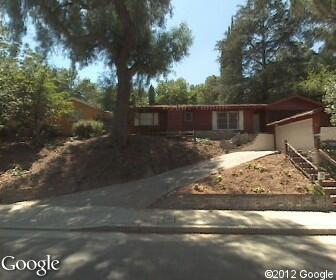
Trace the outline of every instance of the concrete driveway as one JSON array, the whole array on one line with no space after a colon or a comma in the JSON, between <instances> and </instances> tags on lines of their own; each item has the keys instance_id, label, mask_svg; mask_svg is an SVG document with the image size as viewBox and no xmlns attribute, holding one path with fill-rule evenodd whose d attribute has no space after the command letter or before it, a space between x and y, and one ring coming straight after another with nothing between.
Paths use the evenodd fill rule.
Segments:
<instances>
[{"instance_id":1,"label":"concrete driveway","mask_svg":"<svg viewBox=\"0 0 336 280\"><path fill-rule=\"evenodd\" d=\"M228 169L253 160L276 153L278 153L273 151L251 151L247 152L238 152L222 155L215 158L192 165L173 170L148 178L123 184L118 184L106 187L83 192L77 193L41 200L38 204L46 204L52 206L70 206L74 207L81 206L111 206L127 208L146 208L162 196L175 189L193 182L207 176L212 172L218 169L223 168Z\"/></svg>"}]
</instances>

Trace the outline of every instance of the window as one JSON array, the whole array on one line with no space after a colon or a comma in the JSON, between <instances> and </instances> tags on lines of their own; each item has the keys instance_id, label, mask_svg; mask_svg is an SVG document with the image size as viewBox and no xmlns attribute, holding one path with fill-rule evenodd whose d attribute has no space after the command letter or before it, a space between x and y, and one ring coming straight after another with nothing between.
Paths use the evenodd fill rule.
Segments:
<instances>
[{"instance_id":1,"label":"window","mask_svg":"<svg viewBox=\"0 0 336 280\"><path fill-rule=\"evenodd\" d=\"M235 111L230 111L232 112L218 112L217 115L217 128L220 129L238 130L239 128L239 112Z\"/></svg>"},{"instance_id":2,"label":"window","mask_svg":"<svg viewBox=\"0 0 336 280\"><path fill-rule=\"evenodd\" d=\"M185 112L184 113L184 121L189 122L191 122L193 118L193 113L189 111Z\"/></svg>"},{"instance_id":3,"label":"window","mask_svg":"<svg viewBox=\"0 0 336 280\"><path fill-rule=\"evenodd\" d=\"M159 124L158 113L137 113L135 114L134 125L137 126L158 126Z\"/></svg>"}]
</instances>

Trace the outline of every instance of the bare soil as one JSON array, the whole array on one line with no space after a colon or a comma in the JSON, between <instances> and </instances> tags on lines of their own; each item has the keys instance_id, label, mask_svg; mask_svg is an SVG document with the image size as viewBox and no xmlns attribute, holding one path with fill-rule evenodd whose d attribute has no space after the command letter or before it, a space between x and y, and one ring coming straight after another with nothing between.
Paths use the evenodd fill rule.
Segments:
<instances>
[{"instance_id":1,"label":"bare soil","mask_svg":"<svg viewBox=\"0 0 336 280\"><path fill-rule=\"evenodd\" d=\"M314 192L314 186L301 172L297 170L291 162L282 154L277 154L249 162L233 169L224 170L220 170L203 179L192 184L178 189L169 195L190 194L200 195L205 194L310 194Z\"/></svg>"},{"instance_id":2,"label":"bare soil","mask_svg":"<svg viewBox=\"0 0 336 280\"><path fill-rule=\"evenodd\" d=\"M190 139L174 139L156 136L130 136L128 146L121 150L115 147L109 137L105 136L84 141L64 139L56 140L40 148L35 148L27 143L13 143L0 145L0 203L8 203L76 192L134 180L155 175L172 169L187 165L222 154L223 150L219 141L199 141L195 142Z\"/></svg>"}]
</instances>

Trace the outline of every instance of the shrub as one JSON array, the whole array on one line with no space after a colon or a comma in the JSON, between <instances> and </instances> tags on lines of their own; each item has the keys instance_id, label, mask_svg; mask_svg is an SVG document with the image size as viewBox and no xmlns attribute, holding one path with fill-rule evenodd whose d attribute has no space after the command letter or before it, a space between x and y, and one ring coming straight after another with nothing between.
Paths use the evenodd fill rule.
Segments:
<instances>
[{"instance_id":1,"label":"shrub","mask_svg":"<svg viewBox=\"0 0 336 280\"><path fill-rule=\"evenodd\" d=\"M93 137L99 136L103 134L104 134L105 130L104 125L103 123L99 121L89 120L83 120L76 122L73 126L73 130L74 136L76 136L83 139L87 139Z\"/></svg>"}]
</instances>

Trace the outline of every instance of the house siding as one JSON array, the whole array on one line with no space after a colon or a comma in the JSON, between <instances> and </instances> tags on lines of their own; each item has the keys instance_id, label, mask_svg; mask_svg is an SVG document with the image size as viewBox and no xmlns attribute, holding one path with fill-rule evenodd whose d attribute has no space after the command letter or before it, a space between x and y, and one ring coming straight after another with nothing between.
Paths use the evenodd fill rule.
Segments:
<instances>
[{"instance_id":1,"label":"house siding","mask_svg":"<svg viewBox=\"0 0 336 280\"><path fill-rule=\"evenodd\" d=\"M249 133L253 133L253 115L255 111L250 110L246 110L244 113L244 131Z\"/></svg>"},{"instance_id":2,"label":"house siding","mask_svg":"<svg viewBox=\"0 0 336 280\"><path fill-rule=\"evenodd\" d=\"M284 141L286 140L293 146L297 149L308 150L315 148L315 143L313 131L313 118L309 118L311 119L296 121L291 123L276 127L275 129L276 145L277 150L284 151Z\"/></svg>"},{"instance_id":3,"label":"house siding","mask_svg":"<svg viewBox=\"0 0 336 280\"><path fill-rule=\"evenodd\" d=\"M64 135L68 136L72 135L72 127L75 122L79 120L96 120L104 117L104 112L101 110L85 104L76 100L72 100L74 115L73 113L73 117L69 117L61 119L57 125L60 129L61 134Z\"/></svg>"},{"instance_id":4,"label":"house siding","mask_svg":"<svg viewBox=\"0 0 336 280\"><path fill-rule=\"evenodd\" d=\"M266 112L266 122L269 123L276 121L301 113L321 107L321 106L299 98L293 98L293 99L281 101L274 104L271 104L267 107Z\"/></svg>"},{"instance_id":5,"label":"house siding","mask_svg":"<svg viewBox=\"0 0 336 280\"><path fill-rule=\"evenodd\" d=\"M206 131L217 130L217 112L228 111L235 111L239 112L239 130L243 132L252 133L274 133L274 126L267 126L266 124L279 120L304 112L323 107L320 103L303 97L293 96L271 104L234 104L212 105L166 105L146 106L133 109L133 112L159 112L159 127L134 128L134 118L131 118L130 123L131 130L137 132L152 130L166 132L189 131L193 130L198 131ZM320 126L329 126L328 116L322 114L314 123L314 133L318 133ZM192 112L192 119L188 121L185 120L185 112ZM254 115L258 114L258 118ZM260 123L255 123L257 121Z\"/></svg>"},{"instance_id":6,"label":"house siding","mask_svg":"<svg viewBox=\"0 0 336 280\"><path fill-rule=\"evenodd\" d=\"M158 126L135 126L134 121L134 112L132 112L130 113L128 123L129 123L128 127L129 133L133 134L136 133L149 133L153 132L154 133L161 132L165 132L167 129L167 112L151 111L149 112L158 113Z\"/></svg>"},{"instance_id":7,"label":"house siding","mask_svg":"<svg viewBox=\"0 0 336 280\"><path fill-rule=\"evenodd\" d=\"M192 112L192 121L186 121L184 117L186 111L172 110L168 110L170 111L159 112L159 126L155 127L140 127L134 126L134 113L130 114L129 123L129 132L132 133L160 132L168 131L172 132L177 131L189 131L193 130L198 131L208 131L216 129L216 125L215 120L212 116L216 113L214 111L206 110L191 110L188 112ZM243 117L243 119L240 123L240 128L242 131L253 132L253 119L252 121L253 112L245 111L240 111L240 117ZM155 112L154 110L149 112Z\"/></svg>"}]
</instances>

